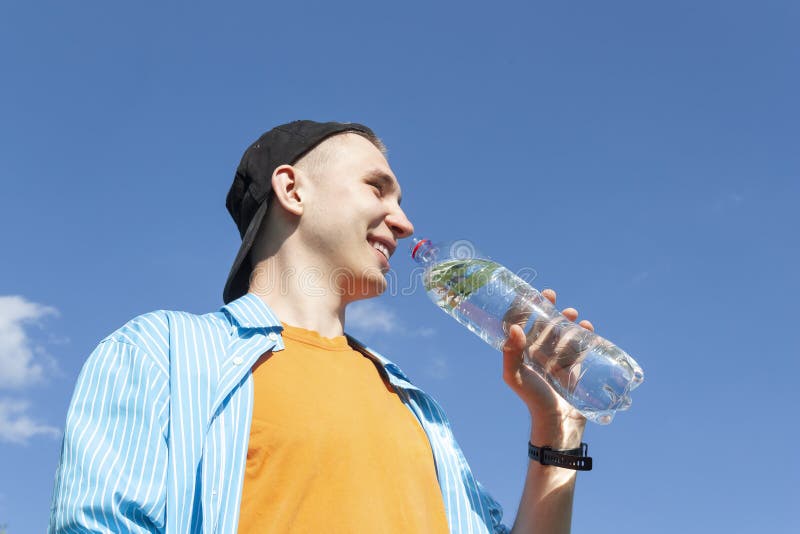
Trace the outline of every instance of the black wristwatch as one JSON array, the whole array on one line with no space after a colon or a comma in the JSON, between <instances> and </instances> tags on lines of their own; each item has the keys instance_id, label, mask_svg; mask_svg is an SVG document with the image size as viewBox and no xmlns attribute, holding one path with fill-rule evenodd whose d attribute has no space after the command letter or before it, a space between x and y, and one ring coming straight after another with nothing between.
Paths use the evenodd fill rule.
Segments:
<instances>
[{"instance_id":1,"label":"black wristwatch","mask_svg":"<svg viewBox=\"0 0 800 534\"><path fill-rule=\"evenodd\" d=\"M541 447L537 447L529 442L528 447L528 454L530 459L537 461L542 465L549 465L581 471L588 471L592 469L592 458L587 455L588 451L588 444L582 442L579 448L563 450L554 450L547 446Z\"/></svg>"}]
</instances>

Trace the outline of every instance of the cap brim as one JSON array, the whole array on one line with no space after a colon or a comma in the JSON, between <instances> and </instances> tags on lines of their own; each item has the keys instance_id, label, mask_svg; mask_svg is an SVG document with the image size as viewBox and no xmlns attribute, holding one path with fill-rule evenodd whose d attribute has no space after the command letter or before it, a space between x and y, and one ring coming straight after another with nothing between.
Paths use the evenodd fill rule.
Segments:
<instances>
[{"instance_id":1,"label":"cap brim","mask_svg":"<svg viewBox=\"0 0 800 534\"><path fill-rule=\"evenodd\" d=\"M245 234L242 239L242 243L234 261L224 288L223 297L224 303L227 304L243 296L248 292L250 283L250 276L252 269L248 256L257 235L269 203L270 194L259 206L250 223Z\"/></svg>"}]
</instances>

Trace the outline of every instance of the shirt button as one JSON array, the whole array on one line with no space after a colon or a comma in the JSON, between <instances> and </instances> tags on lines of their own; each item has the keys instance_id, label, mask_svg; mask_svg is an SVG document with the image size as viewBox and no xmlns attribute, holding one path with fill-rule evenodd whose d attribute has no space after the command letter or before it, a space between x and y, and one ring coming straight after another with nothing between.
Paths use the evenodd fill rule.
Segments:
<instances>
[{"instance_id":1,"label":"shirt button","mask_svg":"<svg viewBox=\"0 0 800 534\"><path fill-rule=\"evenodd\" d=\"M232 363L235 365L241 365L243 362L243 358L239 357L235 357L234 359L233 357Z\"/></svg>"},{"instance_id":2,"label":"shirt button","mask_svg":"<svg viewBox=\"0 0 800 534\"><path fill-rule=\"evenodd\" d=\"M277 341L279 336L278 335L278 334L274 332L271 332L268 334L268 338L273 341Z\"/></svg>"}]
</instances>

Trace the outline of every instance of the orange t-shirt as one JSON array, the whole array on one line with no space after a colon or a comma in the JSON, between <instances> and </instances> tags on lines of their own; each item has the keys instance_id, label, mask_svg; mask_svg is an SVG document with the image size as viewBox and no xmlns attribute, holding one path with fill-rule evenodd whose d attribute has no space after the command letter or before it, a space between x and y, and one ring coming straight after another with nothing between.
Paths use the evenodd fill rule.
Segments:
<instances>
[{"instance_id":1,"label":"orange t-shirt","mask_svg":"<svg viewBox=\"0 0 800 534\"><path fill-rule=\"evenodd\" d=\"M265 354L254 367L254 408L247 457L239 524L239 532L380 533L448 533L447 519L428 439L413 413L406 407L373 362L349 346L345 337L325 338L312 331L283 324L284 351Z\"/></svg>"}]
</instances>

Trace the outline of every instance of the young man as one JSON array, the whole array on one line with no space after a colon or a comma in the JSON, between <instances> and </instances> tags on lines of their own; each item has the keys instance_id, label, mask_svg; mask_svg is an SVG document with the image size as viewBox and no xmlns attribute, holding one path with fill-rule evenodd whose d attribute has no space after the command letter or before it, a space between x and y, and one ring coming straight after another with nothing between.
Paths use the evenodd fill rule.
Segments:
<instances>
[{"instance_id":1,"label":"young man","mask_svg":"<svg viewBox=\"0 0 800 534\"><path fill-rule=\"evenodd\" d=\"M364 125L297 121L268 131L245 151L226 202L243 240L225 287L223 309L202 316L162 310L139 316L100 342L81 372L69 410L51 510L50 532L403 532L506 532L498 505L474 479L439 406L391 362L344 333L346 305L356 300L377 296L386 289L385 274L398 241L413 234L413 227L400 206L401 190L376 136ZM578 454L585 419L561 399L542 379L522 365L523 330L515 325L504 350L504 379L528 406L533 419L531 443L557 452L533 451L566 466ZM568 533L576 471L532 460L512 532ZM578 312L569 308L563 314L575 321Z\"/></svg>"}]
</instances>

